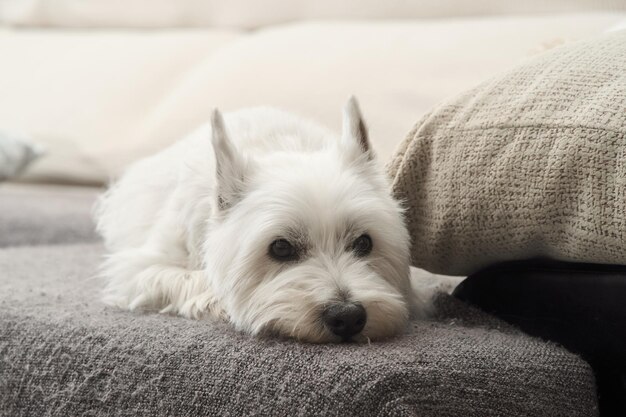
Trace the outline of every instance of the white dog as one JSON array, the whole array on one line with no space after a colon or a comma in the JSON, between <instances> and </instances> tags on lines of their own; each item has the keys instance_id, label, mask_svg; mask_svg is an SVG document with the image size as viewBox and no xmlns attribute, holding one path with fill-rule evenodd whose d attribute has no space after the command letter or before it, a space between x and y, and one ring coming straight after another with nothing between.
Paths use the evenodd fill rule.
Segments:
<instances>
[{"instance_id":1,"label":"white dog","mask_svg":"<svg viewBox=\"0 0 626 417\"><path fill-rule=\"evenodd\" d=\"M194 318L217 316L227 319L238 329L253 334L273 334L310 342L357 341L380 339L403 331L411 314L423 314L426 302L412 291L409 275L409 239L399 204L391 197L388 180L377 165L356 100L352 97L345 107L341 137L319 126L275 109L261 108L240 111L223 116L215 110L210 123L171 147L134 165L101 199L98 209L98 227L110 253L102 271L109 281L105 290L105 302L126 309L160 310Z\"/></svg>"}]
</instances>

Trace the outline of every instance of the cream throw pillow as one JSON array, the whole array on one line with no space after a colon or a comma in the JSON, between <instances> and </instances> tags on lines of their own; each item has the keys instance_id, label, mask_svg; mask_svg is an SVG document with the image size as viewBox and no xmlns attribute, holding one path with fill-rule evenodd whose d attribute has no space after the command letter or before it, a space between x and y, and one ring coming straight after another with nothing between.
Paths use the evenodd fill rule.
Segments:
<instances>
[{"instance_id":1,"label":"cream throw pillow","mask_svg":"<svg viewBox=\"0 0 626 417\"><path fill-rule=\"evenodd\" d=\"M511 15L549 13L579 13L593 11L625 11L626 6L622 0L527 0L523 1L509 0L422 0L418 1L396 0L314 0L166 0L0 0L0 23L18 26L91 28L96 27L135 28L207 27L256 29L271 25L303 20L384 19L409 19L472 16Z\"/></svg>"},{"instance_id":2,"label":"cream throw pillow","mask_svg":"<svg viewBox=\"0 0 626 417\"><path fill-rule=\"evenodd\" d=\"M418 123L401 146L390 164L394 193L406 201L408 226L413 238L412 256L415 265L436 273L466 275L494 262L542 256L571 261L626 264L626 31L618 31L590 40L557 48L436 108Z\"/></svg>"}]
</instances>

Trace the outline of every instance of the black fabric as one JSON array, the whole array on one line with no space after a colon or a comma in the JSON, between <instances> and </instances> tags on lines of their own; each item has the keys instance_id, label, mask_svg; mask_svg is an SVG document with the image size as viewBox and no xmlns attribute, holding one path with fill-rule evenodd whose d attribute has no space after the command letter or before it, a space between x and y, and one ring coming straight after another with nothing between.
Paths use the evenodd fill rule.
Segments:
<instances>
[{"instance_id":1,"label":"black fabric","mask_svg":"<svg viewBox=\"0 0 626 417\"><path fill-rule=\"evenodd\" d=\"M596 374L599 392L601 416L626 416L626 266L572 263L538 259L534 260L503 263L490 267L470 276L456 288L454 295L459 298L520 327L523 331L561 344L568 349L582 355L593 367Z\"/></svg>"}]
</instances>

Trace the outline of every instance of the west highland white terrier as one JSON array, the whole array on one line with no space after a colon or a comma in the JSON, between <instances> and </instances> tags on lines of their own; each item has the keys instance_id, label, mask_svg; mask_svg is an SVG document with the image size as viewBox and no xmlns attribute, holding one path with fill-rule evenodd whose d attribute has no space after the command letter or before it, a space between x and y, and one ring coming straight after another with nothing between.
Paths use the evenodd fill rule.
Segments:
<instances>
[{"instance_id":1,"label":"west highland white terrier","mask_svg":"<svg viewBox=\"0 0 626 417\"><path fill-rule=\"evenodd\" d=\"M102 270L108 281L104 299L107 304L131 310L157 310L191 318L222 317L243 332L291 337L306 342L366 341L389 337L404 330L410 316L423 314L427 304L412 289L409 274L409 238L399 203L391 197L388 179L376 161L358 105L352 97L345 107L341 137L313 123L272 108L255 108L227 114L213 113L210 123L158 154L137 162L100 200L97 212L99 229L109 253Z\"/></svg>"}]
</instances>

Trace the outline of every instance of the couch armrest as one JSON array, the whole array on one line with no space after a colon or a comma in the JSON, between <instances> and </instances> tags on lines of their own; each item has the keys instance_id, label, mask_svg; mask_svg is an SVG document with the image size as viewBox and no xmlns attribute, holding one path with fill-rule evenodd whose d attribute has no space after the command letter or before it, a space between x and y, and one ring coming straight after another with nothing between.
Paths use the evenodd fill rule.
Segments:
<instances>
[{"instance_id":1,"label":"couch armrest","mask_svg":"<svg viewBox=\"0 0 626 417\"><path fill-rule=\"evenodd\" d=\"M626 415L626 388L624 384L626 371L626 266L560 262L542 259L510 262L495 265L470 276L455 289L454 296L519 327L529 334L559 343L571 351L581 354L594 368L599 386L602 415Z\"/></svg>"}]
</instances>

